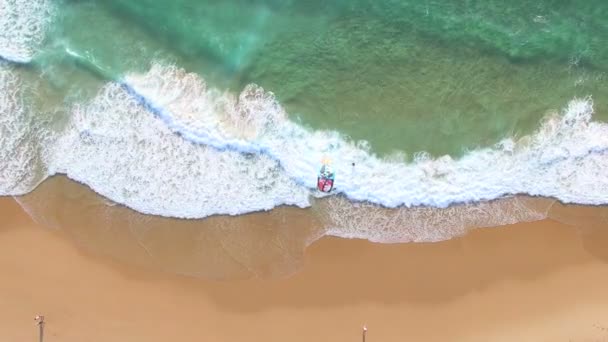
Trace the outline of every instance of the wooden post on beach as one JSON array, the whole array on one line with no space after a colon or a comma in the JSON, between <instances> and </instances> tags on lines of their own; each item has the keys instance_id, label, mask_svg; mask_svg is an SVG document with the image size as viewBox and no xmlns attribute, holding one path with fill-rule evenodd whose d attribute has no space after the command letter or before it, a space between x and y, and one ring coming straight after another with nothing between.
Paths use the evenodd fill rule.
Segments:
<instances>
[{"instance_id":1,"label":"wooden post on beach","mask_svg":"<svg viewBox=\"0 0 608 342\"><path fill-rule=\"evenodd\" d=\"M366 335L367 329L366 325L363 326L362 337L362 341L365 342L366 342Z\"/></svg>"},{"instance_id":2,"label":"wooden post on beach","mask_svg":"<svg viewBox=\"0 0 608 342\"><path fill-rule=\"evenodd\" d=\"M39 329L39 342L43 342L44 330L44 324L45 324L44 320L44 316L38 315L35 318L36 324L38 325Z\"/></svg>"}]
</instances>

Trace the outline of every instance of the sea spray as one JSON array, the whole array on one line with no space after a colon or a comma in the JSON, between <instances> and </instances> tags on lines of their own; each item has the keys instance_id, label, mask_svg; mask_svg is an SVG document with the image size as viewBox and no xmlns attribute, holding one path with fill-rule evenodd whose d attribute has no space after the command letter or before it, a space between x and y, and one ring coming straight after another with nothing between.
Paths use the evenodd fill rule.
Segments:
<instances>
[{"instance_id":1,"label":"sea spray","mask_svg":"<svg viewBox=\"0 0 608 342\"><path fill-rule=\"evenodd\" d=\"M506 195L525 194L554 197L564 201L588 204L601 204L607 201L607 178L598 173L608 161L605 154L608 147L608 125L591 121L593 110L592 99L574 99L563 112L549 115L535 133L519 140L505 139L492 148L476 149L458 160L447 156L436 158L421 154L410 164L387 161L376 156L341 137L337 132L309 131L289 120L272 95L254 86L247 87L238 98L200 85L205 83L195 74L186 74L172 67L167 69L155 64L147 76L126 76L125 84L145 102L157 109L157 114L172 130L195 143L247 153L265 154L278 162L290 178L306 187L314 188L316 171L323 156L330 155L337 173L335 190L354 200L371 202L388 207L409 206L425 206L446 207L451 204L490 200ZM244 138L233 135L234 128L223 125L234 111L243 113L244 120L256 124L242 127L241 132L256 132ZM168 84L177 84L170 92L164 91ZM356 170L350 165L356 161ZM257 96L248 96L253 91Z\"/></svg>"},{"instance_id":2,"label":"sea spray","mask_svg":"<svg viewBox=\"0 0 608 342\"><path fill-rule=\"evenodd\" d=\"M517 140L507 139L494 147L474 150L460 159L421 157L410 163L382 159L340 136L337 132L308 130L289 120L273 95L255 86L247 87L239 97L207 87L200 77L171 66L166 68L157 64L146 75L129 75L120 83L110 82L93 101L75 107L70 124L57 144L56 153L49 163L51 173L58 172L85 183L110 199L146 213L185 218L198 218L216 214L237 214L270 209L281 204L309 206L309 196L322 196L315 189L316 173L323 156L329 156L336 171L336 193L352 200L366 202L390 208L424 206L444 208L454 204L484 201L515 194L526 194L556 198L565 202L585 204L608 203L608 178L600 171L607 168L608 125L591 121L593 109L591 99L573 100L563 112L548 117L534 134Z\"/></svg>"},{"instance_id":3,"label":"sea spray","mask_svg":"<svg viewBox=\"0 0 608 342\"><path fill-rule=\"evenodd\" d=\"M50 0L0 0L0 58L10 61L21 63L26 63L31 61L37 50L44 40L45 31L51 19L53 12L53 7Z\"/></svg>"},{"instance_id":4,"label":"sea spray","mask_svg":"<svg viewBox=\"0 0 608 342\"><path fill-rule=\"evenodd\" d=\"M110 199L144 213L171 217L200 218L218 214L238 214L272 209L280 205L313 206L322 219L329 235L364 238L379 242L436 241L466 232L468 228L541 219L547 215L542 203L553 202L512 195L523 194L555 198L567 203L608 204L607 168L608 125L592 121L593 105L591 98L575 99L560 113L549 114L534 133L522 138L505 139L494 146L472 150L459 159L449 156L434 157L424 152L404 151L414 155L413 163L398 157L384 158L374 155L366 141L353 142L337 131L307 129L293 121L273 93L251 83L238 94L212 88L199 74L191 73L171 63L153 63L149 71L124 74L116 70L140 70L130 67L112 69L102 55L88 52L89 45L55 36L50 54L70 62L107 83L94 99L78 98L79 105L64 104L70 120L57 131L30 105L26 87L16 64L0 64L0 195L16 195L28 192L51 174L66 174ZM36 58L45 38L45 30L54 11L50 1L0 0L0 58L41 68L45 74L43 58ZM531 31L502 46L499 40L494 50L515 58L540 56L557 52L562 60L577 52L569 68L578 67L579 59L601 67L603 54L590 55L588 51L576 52L582 47L599 43L591 34L563 51L556 43L538 51L520 47L519 38L535 34L533 41L542 42L548 34L535 29L560 20L531 17L525 19ZM311 198L327 196L315 191L316 175L322 158L330 158L337 173L334 196L318 200ZM250 48L235 54L229 65L242 67L255 62L256 39L249 39ZM445 97L465 79L455 73L458 83L439 83ZM524 92L539 84L521 79L523 83L503 83ZM435 20L459 25L470 21L455 21L432 8ZM333 65L317 55L324 49L311 51L325 73ZM493 30L456 31L464 37L482 35ZM333 87L331 81L319 89L355 90L361 83L353 82L352 88ZM568 38L579 37L577 21L572 20ZM142 53L145 64L136 58L124 65L146 65L152 57ZM561 42L561 29L551 32L552 42ZM272 66L291 59L270 57ZM428 20L415 11L407 11L416 20ZM405 88L387 82L395 94ZM57 30L61 34L72 34L68 25ZM488 78L472 78L485 87ZM386 52L393 51L394 41L388 40ZM504 103L493 101L503 115ZM88 40L103 31L92 30ZM450 72L458 65L449 59ZM391 9L397 21L405 19ZM495 41L479 37L492 47ZM575 88L587 82L576 79ZM485 20L474 27L488 27ZM448 121L447 126L467 123ZM335 45L333 40L327 40L325 47ZM543 101L531 104L546 108ZM339 40L345 37L329 34ZM518 70L512 64L507 70ZM423 7L411 3L419 11ZM370 75L362 75L366 83Z\"/></svg>"},{"instance_id":5,"label":"sea spray","mask_svg":"<svg viewBox=\"0 0 608 342\"><path fill-rule=\"evenodd\" d=\"M23 100L24 90L18 71L9 65L2 64L0 82L4 90L2 102L2 161L2 181L4 194L21 194L33 188L42 178L30 178L36 173L31 170L49 168L48 174L65 173L74 179L87 184L101 194L144 213L181 217L203 217L215 214L236 214L272 208L281 204L293 204L293 198L300 198L299 206L308 206L310 190L299 187L288 177L278 163L264 154L261 143L277 124L289 125L286 116L275 113L268 119L251 117L247 115L261 115L267 110L282 111L272 97L259 88L251 88L238 97L206 88L212 95L206 101L223 103L222 111L205 111L216 118L218 136L227 138L221 150L198 143L194 144L169 129L165 122L128 89L125 83L111 83L105 86L94 100L74 107L71 122L58 140L49 139L38 116L33 115ZM438 208L432 206L390 209L370 202L353 202L340 195L316 202L314 213L320 217L326 234L350 238L363 238L380 243L439 241L463 234L470 228L501 225L543 219L552 201L517 197ZM473 156L480 153L517 156L535 149L539 164L548 167L569 161L572 156L578 156L576 166L593 156L602 161L604 140L595 138L595 144L551 144L563 140L584 142L584 137L601 135L604 124L591 122L592 105L590 100L572 101L562 114L547 117L536 134L517 140L506 140L494 148L470 152ZM403 157L379 161L387 167L402 166L421 167L424 172L440 177L454 163L461 162L447 157L436 159L419 152L413 164L406 164ZM258 144L258 153L242 153L226 142L235 138L243 144ZM368 168L359 161L351 171L353 178ZM373 158L364 145L352 147L363 157ZM167 108L176 109L177 95L167 102L157 101ZM332 137L329 133L307 132L313 136ZM335 148L349 144L330 139ZM602 180L600 169L590 176Z\"/></svg>"},{"instance_id":6,"label":"sea spray","mask_svg":"<svg viewBox=\"0 0 608 342\"><path fill-rule=\"evenodd\" d=\"M24 100L25 89L19 72L9 64L0 61L0 195L17 195L29 192L47 176L46 166L49 162L50 152L54 146L54 136L45 126L46 122L36 115Z\"/></svg>"},{"instance_id":7,"label":"sea spray","mask_svg":"<svg viewBox=\"0 0 608 342\"><path fill-rule=\"evenodd\" d=\"M71 178L89 185L96 191L112 200L126 205L143 213L186 218L203 217L215 214L238 214L260 210L268 210L280 204L305 206L309 204L307 190L298 186L281 170L277 162L262 154L248 154L231 151L221 151L209 146L194 144L169 130L167 126L150 112L119 83L109 83L93 101L75 108L70 126L59 142L54 162L54 172L67 174Z\"/></svg>"}]
</instances>

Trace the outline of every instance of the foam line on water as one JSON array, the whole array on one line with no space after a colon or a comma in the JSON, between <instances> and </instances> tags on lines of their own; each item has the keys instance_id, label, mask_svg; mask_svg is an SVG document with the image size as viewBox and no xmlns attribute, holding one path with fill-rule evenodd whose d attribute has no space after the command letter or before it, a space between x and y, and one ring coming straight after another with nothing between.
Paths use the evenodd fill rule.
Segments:
<instances>
[{"instance_id":1,"label":"foam line on water","mask_svg":"<svg viewBox=\"0 0 608 342\"><path fill-rule=\"evenodd\" d=\"M129 75L121 82L109 82L92 101L76 106L66 129L60 135L45 134L44 128L28 110L22 96L18 72L5 64L1 69L0 86L13 92L1 92L2 158L12 163L3 164L1 193L12 195L30 191L44 176L61 173L89 186L102 195L143 213L185 218L200 218L216 214L239 214L268 209L284 204L306 207L311 205L309 195L320 196L314 189L318 168L324 155L333 159L338 193L361 202L352 203L341 197L327 199L332 205L320 205L330 217L325 222L331 235L366 238L381 242L408 241L434 241L452 236L470 226L497 225L544 218L543 213L505 199L498 205L483 201L519 193L558 198L563 201L590 204L608 203L607 177L602 171L607 169L608 128L606 124L592 121L593 108L591 99L574 100L561 112L547 117L534 134L520 139L506 139L494 147L475 150L456 160L446 156L435 159L420 153L414 162L406 163L379 158L360 145L345 140L337 132L311 131L293 123L271 94L251 84L238 96L207 87L200 77L177 68L156 65L145 75ZM476 203L471 210L454 211L457 203ZM42 177L28 179L33 168L41 171ZM441 226L448 230L433 230L431 226ZM484 213L477 217L472 212Z\"/></svg>"},{"instance_id":2,"label":"foam line on water","mask_svg":"<svg viewBox=\"0 0 608 342\"><path fill-rule=\"evenodd\" d=\"M277 162L262 154L245 154L232 151L220 151L212 147L194 144L173 133L162 121L153 115L143 106L119 83L109 83L93 101L75 108L70 126L57 145L52 172L66 174L71 178L88 185L104 196L144 213L185 218L205 217L216 214L239 214L252 211L267 210L282 204L309 206L308 191L298 186L281 171Z\"/></svg>"},{"instance_id":3,"label":"foam line on water","mask_svg":"<svg viewBox=\"0 0 608 342\"><path fill-rule=\"evenodd\" d=\"M288 120L287 116L272 94L254 85L249 86L237 97L208 88L200 77L174 67L165 67L155 64L147 75L128 75L123 83L144 102L150 104L165 123L184 138L197 143L247 153L263 153L280 162L286 173L299 184L314 189L317 170L324 155L330 155L336 170L336 193L341 193L354 200L367 201L388 207L421 206L447 207L451 204L489 200L512 194L525 194L554 197L566 202L589 204L602 204L608 201L608 178L594 172L598 166L607 164L608 128L606 124L591 121L593 110L591 99L573 100L563 112L548 117L534 134L519 140L505 139L494 147L474 150L457 161L448 156L433 159L422 153L414 163L406 164L386 161L347 141L335 132L309 131ZM590 176L593 181L585 181L580 175Z\"/></svg>"},{"instance_id":4,"label":"foam line on water","mask_svg":"<svg viewBox=\"0 0 608 342\"><path fill-rule=\"evenodd\" d=\"M336 195L318 202L329 235L368 239L379 242L436 241L460 234L470 227L492 226L545 218L546 211L527 200L509 195L522 194L556 198L564 202L597 205L608 202L608 124L592 121L593 104L590 98L572 100L561 112L548 116L531 136L505 139L495 146L474 150L457 160L447 156L433 158L424 153L417 153L414 162L408 163L381 158L371 153L365 142L351 142L337 132L309 130L291 121L272 93L250 84L238 95L209 88L201 77L174 66L154 63L148 73L126 75L121 81L108 83L93 100L75 107L68 127L57 135L28 106L20 71L7 62L30 63L45 40L44 33L54 12L50 0L0 0L0 161L0 195L17 195L29 192L48 176L61 173L88 185L102 195L144 213L183 218L199 218L217 214L239 214L270 209L283 204L306 207L311 205L310 196L325 197L315 189L317 172L323 158L329 157L336 172ZM109 74L101 67L67 48L66 52L106 79Z\"/></svg>"},{"instance_id":5,"label":"foam line on water","mask_svg":"<svg viewBox=\"0 0 608 342\"><path fill-rule=\"evenodd\" d=\"M338 196L322 201L319 205L318 211L326 230L325 234L338 237L349 238L367 239L373 242L386 243L421 242L436 242L463 235L469 230L475 228L503 226L503 225L541 220L546 218L554 200L519 196L515 197L509 197L491 201L454 205L446 208L422 207L389 209L369 203L353 203L342 197Z\"/></svg>"}]
</instances>

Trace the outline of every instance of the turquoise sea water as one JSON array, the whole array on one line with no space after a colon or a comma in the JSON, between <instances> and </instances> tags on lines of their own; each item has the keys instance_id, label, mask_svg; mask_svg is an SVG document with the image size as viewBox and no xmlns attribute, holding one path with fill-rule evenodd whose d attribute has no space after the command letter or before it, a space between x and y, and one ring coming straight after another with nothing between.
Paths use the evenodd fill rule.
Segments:
<instances>
[{"instance_id":1,"label":"turquoise sea water","mask_svg":"<svg viewBox=\"0 0 608 342\"><path fill-rule=\"evenodd\" d=\"M135 1L58 1L58 18L53 24L49 40L51 55L66 47L85 57L87 61L105 69L103 76L118 78L126 72L147 69L151 60L164 59L197 73L216 86L238 91L251 82L275 93L290 115L309 127L338 130L356 140L367 140L377 153L427 151L434 155L451 154L457 156L469 149L493 144L505 137L530 133L547 111L560 109L575 96L592 96L600 119L605 117L606 82L608 26L605 21L608 5L600 1L587 2L582 5L564 1L510 2L440 1L178 1L139 0ZM98 73L93 67L81 62L80 67Z\"/></svg>"},{"instance_id":2,"label":"turquoise sea water","mask_svg":"<svg viewBox=\"0 0 608 342\"><path fill-rule=\"evenodd\" d=\"M7 10L0 14L0 57L0 98L2 159L11 161L0 167L0 194L26 194L49 175L62 174L87 185L105 197L144 213L175 217L196 218L271 209L279 205L315 206L315 200L324 195L315 191L316 176L322 160L332 160L336 174L336 196L318 207L332 214L330 229L354 227L381 206L395 209L379 216L395 227L413 218L399 211L406 207L447 207L454 204L476 204L521 193L583 204L608 204L608 178L599 171L608 166L608 85L608 3L590 0L582 4L566 1L362 1L228 0L220 1L166 0L109 1L81 0L0 1ZM492 219L470 225L538 219L538 210L516 205L474 211ZM360 228L356 236L366 237L373 225Z\"/></svg>"}]
</instances>

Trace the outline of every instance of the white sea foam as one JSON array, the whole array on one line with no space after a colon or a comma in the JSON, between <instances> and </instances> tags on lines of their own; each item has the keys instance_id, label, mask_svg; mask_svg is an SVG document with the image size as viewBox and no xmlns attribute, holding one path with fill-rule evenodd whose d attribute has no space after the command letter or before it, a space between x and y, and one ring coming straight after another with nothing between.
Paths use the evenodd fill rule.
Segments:
<instances>
[{"instance_id":1,"label":"white sea foam","mask_svg":"<svg viewBox=\"0 0 608 342\"><path fill-rule=\"evenodd\" d=\"M52 14L52 6L50 0L0 0L0 57L6 60L22 63L29 62L44 39L44 33Z\"/></svg>"},{"instance_id":2,"label":"white sea foam","mask_svg":"<svg viewBox=\"0 0 608 342\"><path fill-rule=\"evenodd\" d=\"M371 203L353 203L342 197L334 197L321 203L319 212L326 230L325 234L341 237L367 239L374 242L388 243L411 242L435 242L462 235L472 228L492 227L523 222L530 222L544 219L555 200L518 196L468 204L458 204L446 208L424 207L388 209Z\"/></svg>"},{"instance_id":3,"label":"white sea foam","mask_svg":"<svg viewBox=\"0 0 608 342\"><path fill-rule=\"evenodd\" d=\"M309 206L308 190L298 186L280 169L278 162L262 154L246 154L233 151L220 151L211 147L194 144L171 132L163 122L148 111L120 84L112 83L105 87L92 102L78 107L74 111L71 124L66 134L58 141L51 172L67 174L70 178L85 183L104 196L144 213L187 218L203 217L215 214L238 214L252 211L267 210L281 204Z\"/></svg>"},{"instance_id":4,"label":"white sea foam","mask_svg":"<svg viewBox=\"0 0 608 342\"><path fill-rule=\"evenodd\" d=\"M456 160L448 156L434 159L421 152L413 163L375 157L362 143L358 145L345 140L336 132L310 131L290 121L272 94L252 84L237 96L207 87L200 77L177 68L156 64L145 75L129 75L120 83L108 83L93 101L76 107L68 128L42 159L49 168L48 174L65 173L71 178L86 184L104 196L144 213L174 217L199 218L215 214L238 214L269 209L282 204L310 206L309 196L325 197L315 189L317 171L324 156L329 157L337 173L335 194L343 195L318 202L330 235L365 238L381 242L416 241L434 241L460 234L470 227L491 226L546 218L546 210L527 200L513 198L484 202L514 194L528 194L584 204L608 204L608 177L604 173L608 165L608 124L591 121L593 109L591 99L573 100L563 112L548 117L534 134L518 140L505 140L493 147L473 151ZM2 172L10 185L1 190L6 194L19 193L31 188L33 182L21 182L19 175L27 175L29 162L16 158L17 166L6 166ZM19 127L33 124L20 119L20 110L4 110L12 122ZM13 134L19 146L32 132ZM4 103L20 103L13 95L5 95ZM2 89L14 89L10 77L5 79ZM2 145L2 156L11 157Z\"/></svg>"},{"instance_id":5,"label":"white sea foam","mask_svg":"<svg viewBox=\"0 0 608 342\"><path fill-rule=\"evenodd\" d=\"M320 162L324 155L331 157L336 174L336 192L358 201L366 201L387 207L420 206L446 207L451 204L489 200L512 194L526 194L557 198L562 201L586 204L602 204L608 202L608 177L603 172L608 165L608 125L591 121L593 110L591 99L573 100L561 115L557 113L546 119L536 133L518 141L506 139L493 147L476 150L457 160L447 156L433 159L421 153L414 163L408 164L383 160L344 140L335 132L308 131L289 120L272 95L255 86L248 86L238 98L207 88L199 77L173 68L164 68L156 64L147 75L132 75L125 78L125 83L133 93L141 97L170 128L190 141L219 148L249 153L264 154L279 162L288 176L299 184L314 189Z\"/></svg>"},{"instance_id":6,"label":"white sea foam","mask_svg":"<svg viewBox=\"0 0 608 342\"><path fill-rule=\"evenodd\" d=\"M22 82L19 74L8 63L0 62L0 195L12 195L23 194L29 191L41 181L46 175L43 157L45 146L44 142L48 142L48 137L43 131L31 112L24 103Z\"/></svg>"},{"instance_id":7,"label":"white sea foam","mask_svg":"<svg viewBox=\"0 0 608 342\"><path fill-rule=\"evenodd\" d=\"M608 204L608 124L592 121L593 106L590 99L574 99L563 112L548 117L534 134L519 140L507 139L492 147L473 151L456 161L448 156L433 158L420 152L413 163L373 156L365 142L357 144L347 141L336 132L308 130L291 121L272 94L254 85L247 86L240 95L236 95L209 88L200 77L173 66L154 64L148 73L127 75L122 84L112 83L105 86L94 100L74 108L72 120L61 136L56 136L27 105L19 72L9 64L0 62L0 195L18 195L28 192L47 176L60 172L89 186L104 196L144 213L175 217L196 218L217 214L237 214L269 209L282 204L310 206L309 196L327 196L314 190L321 159L329 157L337 173L335 193L343 195L325 199L317 204L329 235L368 239L379 242L436 241L460 234L472 227L492 226L545 218L548 202L507 195L524 194L556 198L564 202L584 204ZM19 63L30 62L44 40L44 33L52 14L52 2L48 0L0 0L0 58Z\"/></svg>"}]
</instances>

